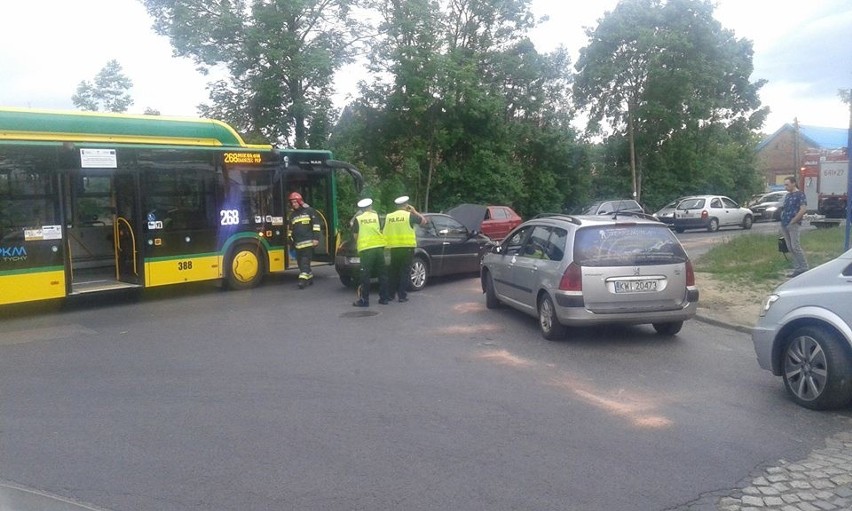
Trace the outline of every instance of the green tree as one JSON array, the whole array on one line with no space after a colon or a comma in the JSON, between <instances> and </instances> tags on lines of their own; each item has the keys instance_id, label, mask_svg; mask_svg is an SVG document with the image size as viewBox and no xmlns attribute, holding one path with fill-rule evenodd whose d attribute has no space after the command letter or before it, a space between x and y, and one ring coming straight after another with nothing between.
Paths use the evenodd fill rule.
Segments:
<instances>
[{"instance_id":1,"label":"green tree","mask_svg":"<svg viewBox=\"0 0 852 511\"><path fill-rule=\"evenodd\" d=\"M72 101L77 108L87 111L125 112L134 102L128 92L133 85L131 79L124 75L121 65L114 59L109 61L97 74L92 82L84 80L78 84L76 93L72 97Z\"/></svg>"},{"instance_id":2,"label":"green tree","mask_svg":"<svg viewBox=\"0 0 852 511\"><path fill-rule=\"evenodd\" d=\"M753 70L751 41L735 38L733 32L723 28L713 17L713 5L707 0L622 0L612 12L606 14L597 27L586 32L591 42L581 50L576 67L578 72L574 85L574 96L578 107L586 109L590 118L589 131L598 133L602 126L608 126L627 140L627 158L633 194L641 200L643 184L664 180L656 176L643 176L651 159L670 159L658 153L670 150L684 157L679 162L687 180L707 173L708 168L719 168L721 181L734 181L728 174L741 172L755 173L753 161L739 161L733 168L722 168L723 155L692 152L675 141L687 132L685 138L697 143L699 133L736 126L732 133L741 137L732 144L740 144L748 139L750 133L762 126L766 113L760 106L758 92L764 81L749 82ZM692 150L709 149L708 145L702 144Z\"/></svg>"},{"instance_id":3,"label":"green tree","mask_svg":"<svg viewBox=\"0 0 852 511\"><path fill-rule=\"evenodd\" d=\"M375 80L362 86L362 97L348 107L332 138L334 151L364 163L373 173L365 172L368 180L375 175L374 190L384 202L403 192L414 197L424 210L442 210L462 202L506 203L527 214L559 208L569 193L578 162L584 161L576 149L573 132L568 127L571 118L570 85L570 61L564 48L546 56L538 53L525 34L534 24L527 1L469 0L445 3L428 0L386 0L378 4L383 29L370 58Z\"/></svg>"},{"instance_id":4,"label":"green tree","mask_svg":"<svg viewBox=\"0 0 852 511\"><path fill-rule=\"evenodd\" d=\"M357 0L141 0L155 21L154 28L159 34L168 36L177 55L191 57L205 72L217 67L227 71L227 78L215 81L208 87L212 104L200 106L200 114L227 120L251 140L280 140L299 148L325 143L333 110L328 99L333 91L332 75L344 64L350 61L359 38L368 32L351 14Z\"/></svg>"}]
</instances>

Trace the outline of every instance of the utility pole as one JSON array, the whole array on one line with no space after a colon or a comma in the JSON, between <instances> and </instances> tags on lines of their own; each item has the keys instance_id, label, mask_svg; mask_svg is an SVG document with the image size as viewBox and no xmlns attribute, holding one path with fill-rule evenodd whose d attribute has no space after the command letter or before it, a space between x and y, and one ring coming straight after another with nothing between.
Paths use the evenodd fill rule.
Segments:
<instances>
[{"instance_id":1,"label":"utility pole","mask_svg":"<svg viewBox=\"0 0 852 511\"><path fill-rule=\"evenodd\" d=\"M844 250L847 251L850 249L850 231L852 228L852 155L850 155L850 149L852 149L852 88L845 90L845 94L841 90L841 95L845 100L850 110L849 126L847 134L847 144L846 151L848 163L847 170L847 193L846 216L846 224Z\"/></svg>"},{"instance_id":2,"label":"utility pole","mask_svg":"<svg viewBox=\"0 0 852 511\"><path fill-rule=\"evenodd\" d=\"M796 116L794 119L794 138L793 171L790 175L794 176L796 181L797 185L803 188L803 183L800 183L801 159L799 153L799 146L800 136L799 123Z\"/></svg>"}]
</instances>

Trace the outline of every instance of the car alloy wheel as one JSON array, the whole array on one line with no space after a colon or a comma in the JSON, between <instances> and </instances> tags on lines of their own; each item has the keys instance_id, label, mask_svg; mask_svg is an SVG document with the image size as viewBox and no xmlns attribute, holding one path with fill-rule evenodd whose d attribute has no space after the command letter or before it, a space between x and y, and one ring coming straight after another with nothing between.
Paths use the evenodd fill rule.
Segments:
<instances>
[{"instance_id":1,"label":"car alloy wheel","mask_svg":"<svg viewBox=\"0 0 852 511\"><path fill-rule=\"evenodd\" d=\"M424 288L428 279L428 271L426 263L422 257L415 257L412 262L410 273L410 291L419 291Z\"/></svg>"},{"instance_id":2,"label":"car alloy wheel","mask_svg":"<svg viewBox=\"0 0 852 511\"><path fill-rule=\"evenodd\" d=\"M561 324L556 316L555 309L553 302L548 295L543 295L539 301L538 312L540 329L543 337L549 340L555 340L563 337L565 333L565 327Z\"/></svg>"},{"instance_id":3,"label":"car alloy wheel","mask_svg":"<svg viewBox=\"0 0 852 511\"><path fill-rule=\"evenodd\" d=\"M852 397L852 386L850 376L850 360L830 330L816 326L801 327L793 333L784 351L783 368L783 378L785 386L792 399L802 406L813 409L825 409L841 407L848 403Z\"/></svg>"}]
</instances>

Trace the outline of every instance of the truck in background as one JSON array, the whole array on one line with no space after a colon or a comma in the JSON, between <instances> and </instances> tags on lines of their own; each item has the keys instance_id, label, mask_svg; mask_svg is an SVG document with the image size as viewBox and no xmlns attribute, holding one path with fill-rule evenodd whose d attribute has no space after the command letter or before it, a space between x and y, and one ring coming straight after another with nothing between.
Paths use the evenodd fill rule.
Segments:
<instances>
[{"instance_id":1,"label":"truck in background","mask_svg":"<svg viewBox=\"0 0 852 511\"><path fill-rule=\"evenodd\" d=\"M847 201L849 156L846 150L831 151L830 153L820 160L820 171L818 187L819 191L818 200L818 213L829 218L845 218Z\"/></svg>"},{"instance_id":2,"label":"truck in background","mask_svg":"<svg viewBox=\"0 0 852 511\"><path fill-rule=\"evenodd\" d=\"M846 148L832 150L807 150L804 155L800 175L800 187L806 194L810 210L814 210L814 205L818 214L828 218L846 218L846 211L848 180L847 176L849 163L848 153Z\"/></svg>"}]
</instances>

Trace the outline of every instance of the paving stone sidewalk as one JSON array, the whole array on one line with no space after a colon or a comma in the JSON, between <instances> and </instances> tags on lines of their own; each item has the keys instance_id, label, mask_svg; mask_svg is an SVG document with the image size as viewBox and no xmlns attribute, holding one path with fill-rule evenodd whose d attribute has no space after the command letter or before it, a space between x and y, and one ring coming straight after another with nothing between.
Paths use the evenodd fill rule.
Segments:
<instances>
[{"instance_id":1,"label":"paving stone sidewalk","mask_svg":"<svg viewBox=\"0 0 852 511\"><path fill-rule=\"evenodd\" d=\"M732 491L726 495L718 492L682 507L678 507L675 511L829 511L852 510L852 431L837 434L827 439L825 448L814 450L806 459L796 462L780 460L777 465L765 468L744 487Z\"/></svg>"}]
</instances>

